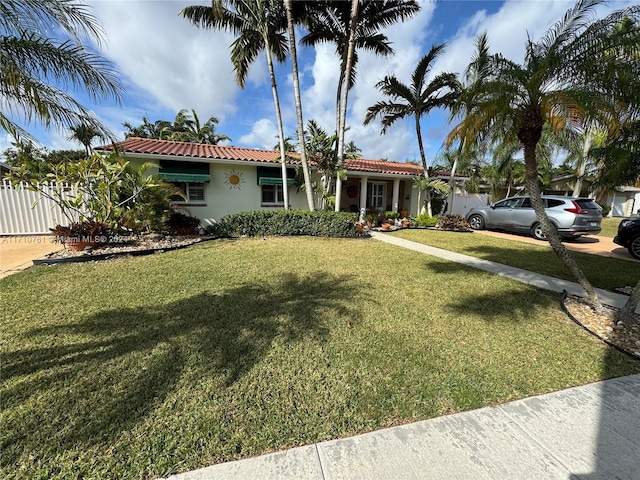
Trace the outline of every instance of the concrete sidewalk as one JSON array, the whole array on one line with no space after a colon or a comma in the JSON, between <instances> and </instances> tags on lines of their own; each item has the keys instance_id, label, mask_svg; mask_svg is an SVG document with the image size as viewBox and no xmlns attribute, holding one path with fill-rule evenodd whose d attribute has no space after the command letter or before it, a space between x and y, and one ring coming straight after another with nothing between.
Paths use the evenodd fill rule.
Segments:
<instances>
[{"instance_id":1,"label":"concrete sidewalk","mask_svg":"<svg viewBox=\"0 0 640 480\"><path fill-rule=\"evenodd\" d=\"M640 374L574 388L491 407L377 431L349 438L329 441L254 458L221 464L168 477L172 480L289 479L293 480L384 479L412 480L427 479L521 480L570 479L579 480L612 479L639 480L640 473Z\"/></svg>"}]
</instances>

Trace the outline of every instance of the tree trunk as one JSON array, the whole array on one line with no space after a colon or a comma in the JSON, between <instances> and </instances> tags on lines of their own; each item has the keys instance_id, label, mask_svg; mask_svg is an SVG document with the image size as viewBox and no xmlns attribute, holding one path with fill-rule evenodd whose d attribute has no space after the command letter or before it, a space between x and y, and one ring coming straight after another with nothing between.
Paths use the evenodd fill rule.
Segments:
<instances>
[{"instance_id":1,"label":"tree trunk","mask_svg":"<svg viewBox=\"0 0 640 480\"><path fill-rule=\"evenodd\" d=\"M524 112L517 138L523 143L526 174L526 184L537 219L540 223L551 247L561 261L569 270L576 280L586 292L589 305L597 311L602 311L603 308L593 287L561 241L556 229L546 214L538 182L538 168L536 157L536 146L541 137L543 121L539 113Z\"/></svg>"},{"instance_id":2,"label":"tree trunk","mask_svg":"<svg viewBox=\"0 0 640 480\"><path fill-rule=\"evenodd\" d=\"M347 105L349 85L349 81L353 64L353 56L355 48L355 39L359 10L359 0L351 0L352 2L348 48L342 83L342 99L339 106L340 110L338 132L338 141L337 170L342 169L344 164L344 142L346 123ZM336 181L335 212L340 211L342 180L338 173Z\"/></svg>"},{"instance_id":3,"label":"tree trunk","mask_svg":"<svg viewBox=\"0 0 640 480\"><path fill-rule=\"evenodd\" d=\"M417 114L415 118L416 127L416 131L420 153L423 169L425 179L429 178L426 156L424 149L421 133L421 129L419 117ZM432 216L431 201L431 196L428 187L425 190L426 208L427 212L430 217Z\"/></svg>"},{"instance_id":4,"label":"tree trunk","mask_svg":"<svg viewBox=\"0 0 640 480\"><path fill-rule=\"evenodd\" d=\"M289 35L289 44L292 67L295 103L297 118L297 128L301 160L305 185L306 196L309 210L314 212L315 208L312 185L304 138L304 128L299 80L294 24L293 20L291 0L285 0L285 5Z\"/></svg>"},{"instance_id":5,"label":"tree trunk","mask_svg":"<svg viewBox=\"0 0 640 480\"><path fill-rule=\"evenodd\" d=\"M286 162L286 156L281 112L277 88L276 80L269 42L267 37L265 36L264 40L271 83L276 113L278 128L280 152L282 175L282 184L284 205L284 209L288 211L289 205L289 201L287 177Z\"/></svg>"},{"instance_id":6,"label":"tree trunk","mask_svg":"<svg viewBox=\"0 0 640 480\"><path fill-rule=\"evenodd\" d=\"M616 321L622 321L628 325L640 324L638 317L635 313L636 308L640 303L640 279L632 291L632 292L629 298L623 307L616 315Z\"/></svg>"},{"instance_id":7,"label":"tree trunk","mask_svg":"<svg viewBox=\"0 0 640 480\"><path fill-rule=\"evenodd\" d=\"M588 127L585 133L585 138L582 155L578 162L576 173L576 181L573 192L573 197L580 197L583 183L583 178L586 170L587 158L589 151L591 147L593 136L591 127Z\"/></svg>"},{"instance_id":8,"label":"tree trunk","mask_svg":"<svg viewBox=\"0 0 640 480\"><path fill-rule=\"evenodd\" d=\"M464 141L460 139L460 143L458 149L457 155L454 159L454 162L450 173L449 186L451 190L450 203L448 210L449 210L449 213L453 213L454 200L455 196L455 175L459 159L462 155L463 150L464 146Z\"/></svg>"}]
</instances>

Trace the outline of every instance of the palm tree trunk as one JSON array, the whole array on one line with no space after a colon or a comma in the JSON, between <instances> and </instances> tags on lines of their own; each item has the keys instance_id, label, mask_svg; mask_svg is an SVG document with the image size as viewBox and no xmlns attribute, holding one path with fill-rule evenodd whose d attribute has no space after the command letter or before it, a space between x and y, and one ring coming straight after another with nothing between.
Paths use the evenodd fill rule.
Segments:
<instances>
[{"instance_id":1,"label":"palm tree trunk","mask_svg":"<svg viewBox=\"0 0 640 480\"><path fill-rule=\"evenodd\" d=\"M426 156L424 149L421 133L421 129L419 117L420 116L416 115L415 120L416 127L416 131L418 142L419 148L423 169L425 179L429 178ZM428 187L425 191L426 208L427 212L430 217L432 216L431 201L431 197Z\"/></svg>"},{"instance_id":2,"label":"palm tree trunk","mask_svg":"<svg viewBox=\"0 0 640 480\"><path fill-rule=\"evenodd\" d=\"M579 197L581 193L583 183L583 179L586 169L587 160L587 156L591 147L593 136L590 126L585 133L585 140L582 155L579 161L576 171L576 181L572 195L575 197Z\"/></svg>"},{"instance_id":3,"label":"palm tree trunk","mask_svg":"<svg viewBox=\"0 0 640 480\"><path fill-rule=\"evenodd\" d=\"M292 67L294 91L295 103L297 118L298 141L300 146L300 153L305 185L306 196L309 210L315 211L313 192L304 138L304 128L300 90L296 46L291 0L285 0L285 10L286 8L290 52Z\"/></svg>"},{"instance_id":4,"label":"palm tree trunk","mask_svg":"<svg viewBox=\"0 0 640 480\"><path fill-rule=\"evenodd\" d=\"M453 213L453 208L455 193L455 175L459 159L462 155L463 150L464 146L464 140L460 140L460 143L458 149L457 155L454 159L454 162L450 174L449 184L451 191L451 198L449 208L449 213Z\"/></svg>"},{"instance_id":5,"label":"palm tree trunk","mask_svg":"<svg viewBox=\"0 0 640 480\"><path fill-rule=\"evenodd\" d=\"M359 9L359 0L352 0L352 6L348 48L342 83L342 99L339 106L340 112L338 130L338 151L337 160L338 170L342 169L344 164L344 141L346 122L347 105L349 85L349 81L353 64L353 56L355 48L355 40ZM338 172L336 183L336 197L335 212L340 211L342 180Z\"/></svg>"},{"instance_id":6,"label":"palm tree trunk","mask_svg":"<svg viewBox=\"0 0 640 480\"><path fill-rule=\"evenodd\" d=\"M616 315L616 321L622 321L628 325L639 324L638 316L635 314L635 310L640 303L640 279L632 291L632 292L629 298L623 307Z\"/></svg>"},{"instance_id":7,"label":"palm tree trunk","mask_svg":"<svg viewBox=\"0 0 640 480\"><path fill-rule=\"evenodd\" d=\"M587 294L587 301L592 308L597 311L602 311L603 307L598 298L596 291L561 241L556 229L549 219L545 211L540 189L538 182L538 171L535 151L538 140L535 140L535 135L526 136L528 141L523 140L521 135L519 135L524 147L524 151L526 174L526 184L537 219L540 223L553 251L568 269Z\"/></svg>"},{"instance_id":8,"label":"palm tree trunk","mask_svg":"<svg viewBox=\"0 0 640 480\"><path fill-rule=\"evenodd\" d=\"M270 77L278 127L282 176L282 184L284 205L284 209L288 211L289 205L288 184L287 179L286 160L286 156L281 112L275 75L270 46L267 36L264 39Z\"/></svg>"}]
</instances>

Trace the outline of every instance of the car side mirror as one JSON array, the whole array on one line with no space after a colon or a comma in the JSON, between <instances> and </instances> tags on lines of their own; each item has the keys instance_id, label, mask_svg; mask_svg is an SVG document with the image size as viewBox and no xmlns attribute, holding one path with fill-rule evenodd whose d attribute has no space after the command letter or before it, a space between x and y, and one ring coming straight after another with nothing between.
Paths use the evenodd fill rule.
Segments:
<instances>
[{"instance_id":1,"label":"car side mirror","mask_svg":"<svg viewBox=\"0 0 640 480\"><path fill-rule=\"evenodd\" d=\"M495 210L495 208L496 208L494 204L491 204L490 207L491 209Z\"/></svg>"}]
</instances>

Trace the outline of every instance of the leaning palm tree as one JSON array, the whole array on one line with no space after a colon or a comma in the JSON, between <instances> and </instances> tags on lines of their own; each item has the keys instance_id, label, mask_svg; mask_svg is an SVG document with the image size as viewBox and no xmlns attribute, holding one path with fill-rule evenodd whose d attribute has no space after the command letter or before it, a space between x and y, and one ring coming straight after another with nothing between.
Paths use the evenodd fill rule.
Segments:
<instances>
[{"instance_id":1,"label":"leaning palm tree","mask_svg":"<svg viewBox=\"0 0 640 480\"><path fill-rule=\"evenodd\" d=\"M368 108L364 122L365 126L378 116L382 117L382 134L386 133L389 127L399 120L409 117L413 117L422 165L425 179L429 177L427 161L422 138L421 125L421 119L435 108L451 108L459 94L458 82L454 73L440 73L428 82L427 77L431 71L434 61L444 52L445 44L434 45L429 52L419 61L412 75L412 80L410 86L403 83L395 76L389 75L375 85L391 101L381 101ZM430 197L427 193L427 212L432 215Z\"/></svg>"},{"instance_id":2,"label":"leaning palm tree","mask_svg":"<svg viewBox=\"0 0 640 480\"><path fill-rule=\"evenodd\" d=\"M289 202L288 197L286 162L286 153L284 143L284 133L273 59L281 62L286 59L287 51L286 37L284 33L286 24L286 16L281 2L277 0L213 0L210 6L195 5L183 8L180 14L195 25L204 28L213 28L229 31L238 36L231 46L231 58L236 74L236 81L243 89L251 65L261 51L265 52L270 76L280 142L280 154L282 173L282 185L284 201L284 210L288 209Z\"/></svg>"},{"instance_id":3,"label":"leaning palm tree","mask_svg":"<svg viewBox=\"0 0 640 480\"><path fill-rule=\"evenodd\" d=\"M468 141L487 129L497 130L510 134L519 140L524 150L527 189L538 220L555 252L587 293L589 302L594 308L601 309L597 294L591 284L565 248L545 212L538 180L538 160L536 152L545 124L554 130L577 129L590 122L608 126L611 131L619 130L618 90L607 72L622 68L631 60L630 51L638 51L638 34L610 36L611 26L626 16L637 19L640 14L640 7L635 6L613 13L601 20L593 21L594 10L603 1L597 0L581 0L537 42L527 40L524 62L520 65L497 54L491 58L493 77L487 83L487 95L463 120L457 137Z\"/></svg>"},{"instance_id":4,"label":"leaning palm tree","mask_svg":"<svg viewBox=\"0 0 640 480\"><path fill-rule=\"evenodd\" d=\"M103 40L103 31L96 17L90 14L86 6L65 0L53 0L46 2L37 2L29 0L0 0L0 126L18 141L22 138L31 141L36 140L25 128L19 125L20 121L37 121L48 127L68 128L81 124L90 126L106 136L111 134L70 92L84 90L92 100L112 99L119 102L122 96L122 88L112 64L83 45L84 40L94 41L100 46ZM46 32L56 31L48 38Z\"/></svg>"}]
</instances>

